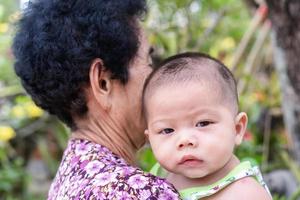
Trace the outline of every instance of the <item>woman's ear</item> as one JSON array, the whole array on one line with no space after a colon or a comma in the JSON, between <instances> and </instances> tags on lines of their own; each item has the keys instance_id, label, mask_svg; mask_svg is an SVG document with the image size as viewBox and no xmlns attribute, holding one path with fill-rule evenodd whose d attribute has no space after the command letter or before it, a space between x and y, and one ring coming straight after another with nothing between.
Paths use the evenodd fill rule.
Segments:
<instances>
[{"instance_id":1,"label":"woman's ear","mask_svg":"<svg viewBox=\"0 0 300 200\"><path fill-rule=\"evenodd\" d=\"M245 132L246 132L248 120L247 114L245 112L241 112L236 116L235 121L235 130L236 134L235 139L235 143L236 145L240 145L242 143Z\"/></svg>"},{"instance_id":2,"label":"woman's ear","mask_svg":"<svg viewBox=\"0 0 300 200\"><path fill-rule=\"evenodd\" d=\"M110 75L111 75L108 70L105 69L103 62L101 59L98 58L94 60L93 61L91 65L89 74L91 89L92 87L92 92L94 97L98 104L100 104L104 110L111 108L110 97L112 86Z\"/></svg>"}]
</instances>

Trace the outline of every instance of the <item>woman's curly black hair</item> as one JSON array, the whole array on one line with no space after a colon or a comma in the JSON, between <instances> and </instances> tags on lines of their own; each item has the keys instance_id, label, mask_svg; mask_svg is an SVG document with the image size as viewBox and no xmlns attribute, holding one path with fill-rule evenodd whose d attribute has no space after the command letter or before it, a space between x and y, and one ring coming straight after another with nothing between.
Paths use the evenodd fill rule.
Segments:
<instances>
[{"instance_id":1,"label":"woman's curly black hair","mask_svg":"<svg viewBox=\"0 0 300 200\"><path fill-rule=\"evenodd\" d=\"M105 66L112 74L113 78L119 79L124 85L128 79L128 64L135 56L137 52L139 44L137 19L143 16L147 9L145 0L36 0L28 4L27 9L23 11L13 43L13 52L16 59L15 66L16 73L20 78L25 90L29 93L36 104L59 118L72 128L76 128L74 121L72 116L84 116L88 110L83 90L83 86L87 84L89 80L89 70L91 62L96 58L101 58Z\"/></svg>"}]
</instances>

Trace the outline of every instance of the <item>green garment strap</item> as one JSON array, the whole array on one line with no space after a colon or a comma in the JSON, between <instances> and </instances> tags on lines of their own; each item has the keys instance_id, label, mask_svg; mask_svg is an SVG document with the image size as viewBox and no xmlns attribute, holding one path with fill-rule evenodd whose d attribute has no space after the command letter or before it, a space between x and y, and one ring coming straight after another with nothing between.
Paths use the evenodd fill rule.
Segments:
<instances>
[{"instance_id":1,"label":"green garment strap","mask_svg":"<svg viewBox=\"0 0 300 200\"><path fill-rule=\"evenodd\" d=\"M179 190L181 197L185 200L198 200L198 199L212 195L216 193L222 189L235 181L245 177L251 176L255 178L266 190L269 194L270 194L268 189L262 178L262 176L257 166L251 166L251 164L249 161L245 161L243 162L242 162L238 165L224 177L216 182L210 185L190 188L184 189L180 191ZM165 170L157 163L151 170L150 173L165 178L167 175L167 171Z\"/></svg>"}]
</instances>

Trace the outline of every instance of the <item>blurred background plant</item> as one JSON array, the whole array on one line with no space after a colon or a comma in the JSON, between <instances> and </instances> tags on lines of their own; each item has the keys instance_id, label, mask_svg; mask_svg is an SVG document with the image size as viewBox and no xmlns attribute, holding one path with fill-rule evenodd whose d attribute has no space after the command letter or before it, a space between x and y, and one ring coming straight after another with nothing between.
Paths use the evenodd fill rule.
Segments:
<instances>
[{"instance_id":1,"label":"blurred background plant","mask_svg":"<svg viewBox=\"0 0 300 200\"><path fill-rule=\"evenodd\" d=\"M212 0L208 1L200 0L158 0L149 2L149 13L144 23L149 32L149 39L155 50L153 58L155 63L173 54L186 51L199 51L207 53L220 59L231 68L238 79L238 85L240 96L240 109L247 112L249 116L249 124L244 143L235 150L240 159L249 159L254 163L258 164L266 175L266 179L274 195L274 199L298 199L300 191L299 186L300 179L299 160L293 155L294 141L284 120L284 111L281 106L283 102L278 73L275 67L274 54L274 44L271 35L270 21L266 18L267 8L263 6L262 1L246 0L242 1L230 0ZM10 47L15 28L14 24L20 15L20 1L16 0L8 1L0 0L0 181L0 199L45 199L47 191L58 166L69 136L69 129L56 119L37 107L25 93L13 71L13 58ZM140 151L138 159L140 166L145 170L149 170L156 161L148 145ZM285 188L279 183L289 187L289 191ZM286 184L281 181L290 182Z\"/></svg>"}]
</instances>

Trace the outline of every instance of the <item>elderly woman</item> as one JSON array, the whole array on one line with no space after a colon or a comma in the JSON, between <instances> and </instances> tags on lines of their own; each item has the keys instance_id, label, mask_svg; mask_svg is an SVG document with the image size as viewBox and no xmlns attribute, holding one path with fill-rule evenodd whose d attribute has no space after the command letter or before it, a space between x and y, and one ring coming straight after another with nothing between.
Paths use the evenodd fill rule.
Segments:
<instances>
[{"instance_id":1,"label":"elderly woman","mask_svg":"<svg viewBox=\"0 0 300 200\"><path fill-rule=\"evenodd\" d=\"M141 111L141 92L145 78L151 71L151 51L144 32L139 23L139 18L146 12L146 3L142 0L34 0L24 12L19 24L19 28L14 39L13 49L16 60L15 70L26 90L31 96L35 103L67 124L72 129L72 134L55 178L50 189L48 199L179 199L178 194L173 186L161 179L143 171L135 166L135 153L145 142L144 133L145 124Z\"/></svg>"}]
</instances>

